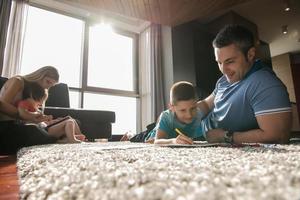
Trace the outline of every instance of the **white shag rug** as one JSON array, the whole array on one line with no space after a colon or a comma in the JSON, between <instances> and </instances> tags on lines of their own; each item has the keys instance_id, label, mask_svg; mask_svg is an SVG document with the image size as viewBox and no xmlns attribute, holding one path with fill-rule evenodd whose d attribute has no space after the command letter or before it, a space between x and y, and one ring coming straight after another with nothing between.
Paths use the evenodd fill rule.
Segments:
<instances>
[{"instance_id":1,"label":"white shag rug","mask_svg":"<svg viewBox=\"0 0 300 200\"><path fill-rule=\"evenodd\" d=\"M158 147L153 145L122 142L112 143L57 144L36 146L24 148L19 151L17 163L20 183L20 199L82 199L87 200L102 199L131 200L138 199L142 200L173 199L181 200L188 199L244 199L273 199L300 200L300 145L280 145L264 147L246 147L240 148L218 147L194 148L180 148Z\"/></svg>"}]
</instances>

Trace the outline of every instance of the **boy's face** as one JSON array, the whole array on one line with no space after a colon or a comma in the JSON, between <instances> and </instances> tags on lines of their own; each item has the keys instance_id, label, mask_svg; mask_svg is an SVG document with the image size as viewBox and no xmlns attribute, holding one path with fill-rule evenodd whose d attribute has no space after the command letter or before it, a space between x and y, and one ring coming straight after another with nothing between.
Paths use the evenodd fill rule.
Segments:
<instances>
[{"instance_id":1,"label":"boy's face","mask_svg":"<svg viewBox=\"0 0 300 200\"><path fill-rule=\"evenodd\" d=\"M193 99L189 100L183 101L179 101L175 104L174 105L170 105L170 109L175 113L178 120L182 123L188 124L191 123L196 115L197 111L197 101Z\"/></svg>"}]
</instances>

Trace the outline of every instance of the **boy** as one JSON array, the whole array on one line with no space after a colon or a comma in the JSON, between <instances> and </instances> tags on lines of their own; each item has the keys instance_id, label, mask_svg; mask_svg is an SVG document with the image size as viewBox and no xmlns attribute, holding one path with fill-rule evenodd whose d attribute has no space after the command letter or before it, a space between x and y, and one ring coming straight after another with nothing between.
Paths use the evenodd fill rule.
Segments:
<instances>
[{"instance_id":1,"label":"boy","mask_svg":"<svg viewBox=\"0 0 300 200\"><path fill-rule=\"evenodd\" d=\"M176 83L171 87L170 94L170 100L169 109L162 112L159 118L158 122L156 126L149 135L150 137L146 139L146 143L154 139L154 144L193 144L193 139L200 137L204 134L201 127L201 121L203 114L200 110L197 105L197 97L196 92L194 86L190 83L185 81L181 81Z\"/></svg>"}]
</instances>

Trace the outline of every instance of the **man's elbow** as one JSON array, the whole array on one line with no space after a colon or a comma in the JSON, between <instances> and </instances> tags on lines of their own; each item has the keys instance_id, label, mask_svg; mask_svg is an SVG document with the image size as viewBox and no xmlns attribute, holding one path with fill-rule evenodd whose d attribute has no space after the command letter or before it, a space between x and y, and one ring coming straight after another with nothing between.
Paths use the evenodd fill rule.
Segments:
<instances>
[{"instance_id":1,"label":"man's elbow","mask_svg":"<svg viewBox=\"0 0 300 200\"><path fill-rule=\"evenodd\" d=\"M278 138L277 143L282 144L288 144L289 143L290 135L290 131L288 130L283 132L282 131L281 137Z\"/></svg>"},{"instance_id":2,"label":"man's elbow","mask_svg":"<svg viewBox=\"0 0 300 200\"><path fill-rule=\"evenodd\" d=\"M290 135L290 131L289 129L287 130L275 131L271 132L268 134L266 134L267 138L266 136L265 140L267 142L281 144L285 144L289 143Z\"/></svg>"}]
</instances>

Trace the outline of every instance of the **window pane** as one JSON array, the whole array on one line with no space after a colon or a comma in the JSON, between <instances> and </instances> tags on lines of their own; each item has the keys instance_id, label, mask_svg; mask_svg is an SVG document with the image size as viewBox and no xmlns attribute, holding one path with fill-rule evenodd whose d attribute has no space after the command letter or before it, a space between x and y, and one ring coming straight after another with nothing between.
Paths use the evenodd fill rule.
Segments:
<instances>
[{"instance_id":1,"label":"window pane","mask_svg":"<svg viewBox=\"0 0 300 200\"><path fill-rule=\"evenodd\" d=\"M133 91L134 89L133 74L134 76L133 59L133 38L127 37L113 32L111 28L107 25L99 25L95 26L91 26L89 29L89 43L88 76L88 85L90 86L122 90Z\"/></svg>"},{"instance_id":2,"label":"window pane","mask_svg":"<svg viewBox=\"0 0 300 200\"><path fill-rule=\"evenodd\" d=\"M137 103L136 98L126 97L122 97L107 95L94 94L90 93L85 93L84 96L84 108L91 109L114 111L116 116L116 122L112 124L112 134L123 134L128 131L132 131L134 134L136 131L136 105Z\"/></svg>"},{"instance_id":3,"label":"window pane","mask_svg":"<svg viewBox=\"0 0 300 200\"><path fill-rule=\"evenodd\" d=\"M71 91L70 89L69 93L70 105L71 108L80 108L79 102L80 94L78 91Z\"/></svg>"},{"instance_id":4,"label":"window pane","mask_svg":"<svg viewBox=\"0 0 300 200\"><path fill-rule=\"evenodd\" d=\"M72 87L79 87L81 59L82 34L84 25L84 21L41 9L30 6L28 12L27 22L25 34L23 51L21 65L21 74L26 74L46 65L51 65L55 67L59 70L61 82L65 82Z\"/></svg>"}]
</instances>

